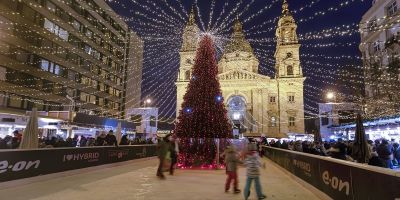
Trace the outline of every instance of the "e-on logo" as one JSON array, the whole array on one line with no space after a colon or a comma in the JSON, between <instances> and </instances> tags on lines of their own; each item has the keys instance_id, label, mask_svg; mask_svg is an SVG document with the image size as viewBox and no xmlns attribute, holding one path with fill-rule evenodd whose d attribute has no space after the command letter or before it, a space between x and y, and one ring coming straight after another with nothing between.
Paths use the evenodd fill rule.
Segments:
<instances>
[{"instance_id":1,"label":"e-on logo","mask_svg":"<svg viewBox=\"0 0 400 200\"><path fill-rule=\"evenodd\" d=\"M349 195L350 187L350 185L348 181L344 181L340 179L339 178L334 176L330 177L330 175L328 171L324 171L322 174L322 179L323 181L326 185L330 185L334 190L343 191L341 190L345 189L346 195Z\"/></svg>"},{"instance_id":2,"label":"e-on logo","mask_svg":"<svg viewBox=\"0 0 400 200\"><path fill-rule=\"evenodd\" d=\"M34 169L38 168L40 164L40 160L32 161L19 161L13 164L8 164L10 163L6 160L0 162L0 173L4 173L10 170L14 172L25 170L28 170L33 167Z\"/></svg>"}]
</instances>

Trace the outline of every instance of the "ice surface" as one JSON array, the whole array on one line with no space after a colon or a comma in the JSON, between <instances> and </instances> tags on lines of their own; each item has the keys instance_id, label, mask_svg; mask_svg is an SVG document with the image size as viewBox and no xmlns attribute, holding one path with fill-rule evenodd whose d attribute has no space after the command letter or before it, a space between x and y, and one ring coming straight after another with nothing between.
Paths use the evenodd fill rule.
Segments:
<instances>
[{"instance_id":1,"label":"ice surface","mask_svg":"<svg viewBox=\"0 0 400 200\"><path fill-rule=\"evenodd\" d=\"M0 190L0 199L25 200L106 200L243 200L243 194L234 194L230 191L229 193L224 193L224 182L226 177L224 170L177 170L175 176L170 176L165 173L167 177L166 180L159 180L155 175L157 160L140 161L110 168L100 169L65 177L55 178L26 185ZM266 169L262 171L262 176L261 181L263 188L263 192L269 197L266 199L287 200L298 200L302 199L311 200L318 199L316 196L296 182L273 165L268 161L266 161ZM240 189L243 190L245 178L245 169L240 167L239 174L239 180ZM253 187L250 200L257 200Z\"/></svg>"}]
</instances>

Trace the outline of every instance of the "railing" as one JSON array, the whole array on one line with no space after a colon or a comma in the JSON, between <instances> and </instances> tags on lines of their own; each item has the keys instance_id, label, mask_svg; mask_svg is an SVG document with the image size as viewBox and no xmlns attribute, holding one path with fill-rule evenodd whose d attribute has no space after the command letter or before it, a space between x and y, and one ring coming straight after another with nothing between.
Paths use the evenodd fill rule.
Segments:
<instances>
[{"instance_id":1,"label":"railing","mask_svg":"<svg viewBox=\"0 0 400 200\"><path fill-rule=\"evenodd\" d=\"M355 200L373 200L377 199L382 200L391 200L400 199L400 173L389 169L382 168L356 163L326 157L269 147L264 147L265 156L285 169L289 172L313 186L328 195L333 199L344 200L348 199Z\"/></svg>"},{"instance_id":2,"label":"railing","mask_svg":"<svg viewBox=\"0 0 400 200\"><path fill-rule=\"evenodd\" d=\"M155 156L156 154L156 145L130 145L132 146L108 147L92 147L70 148L39 149L35 150L6 150L0 151L0 182L2 182L48 174L83 168L119 162L143 158Z\"/></svg>"}]
</instances>

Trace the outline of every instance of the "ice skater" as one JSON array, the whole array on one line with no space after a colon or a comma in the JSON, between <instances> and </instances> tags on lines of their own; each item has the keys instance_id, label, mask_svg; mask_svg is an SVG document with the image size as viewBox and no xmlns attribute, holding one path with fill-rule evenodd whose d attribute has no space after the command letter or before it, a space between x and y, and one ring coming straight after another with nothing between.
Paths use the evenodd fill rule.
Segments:
<instances>
[{"instance_id":1,"label":"ice skater","mask_svg":"<svg viewBox=\"0 0 400 200\"><path fill-rule=\"evenodd\" d=\"M249 151L246 158L244 162L245 167L246 165L247 173L247 177L246 184L244 190L244 194L245 200L247 200L250 194L250 190L251 184L254 179L256 192L259 200L267 198L266 197L262 192L262 190L259 175L260 177L260 172L259 168L261 167L261 163L259 155L257 151L257 147L256 144L249 143L248 150Z\"/></svg>"},{"instance_id":2,"label":"ice skater","mask_svg":"<svg viewBox=\"0 0 400 200\"><path fill-rule=\"evenodd\" d=\"M228 192L230 187L231 182L233 181L234 187L234 193L236 194L241 192L238 188L238 180L237 165L241 163L243 163L238 159L237 152L234 147L235 146L228 146L224 153L225 155L226 171L227 177L225 185L225 192Z\"/></svg>"},{"instance_id":3,"label":"ice skater","mask_svg":"<svg viewBox=\"0 0 400 200\"><path fill-rule=\"evenodd\" d=\"M161 179L165 179L165 177L163 173L163 168L165 160L166 162L166 157L169 150L169 144L168 139L169 135L164 136L166 137L160 138L160 139L157 145L158 154L159 162L159 166L157 170L157 176Z\"/></svg>"}]
</instances>

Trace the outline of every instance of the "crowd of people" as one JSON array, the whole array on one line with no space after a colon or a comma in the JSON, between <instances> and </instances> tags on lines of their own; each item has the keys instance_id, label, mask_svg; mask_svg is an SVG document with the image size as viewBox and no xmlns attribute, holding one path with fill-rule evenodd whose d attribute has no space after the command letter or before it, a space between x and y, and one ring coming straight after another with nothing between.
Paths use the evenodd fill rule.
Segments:
<instances>
[{"instance_id":1,"label":"crowd of people","mask_svg":"<svg viewBox=\"0 0 400 200\"><path fill-rule=\"evenodd\" d=\"M353 141L343 141L341 138L336 141L322 142L298 141L279 141L272 140L268 143L263 140L263 144L278 148L286 149L296 151L317 155L324 156L329 156L333 158L350 161L355 161L352 157L353 145ZM392 169L400 166L400 148L398 142L397 144L394 140L390 141L384 139L372 141L368 139L368 153L369 165L388 168Z\"/></svg>"},{"instance_id":2,"label":"crowd of people","mask_svg":"<svg viewBox=\"0 0 400 200\"><path fill-rule=\"evenodd\" d=\"M3 138L0 137L0 149L14 149L18 148L22 139L22 134L18 133L20 132L16 130L16 131L13 132L13 136L8 135Z\"/></svg>"},{"instance_id":3,"label":"crowd of people","mask_svg":"<svg viewBox=\"0 0 400 200\"><path fill-rule=\"evenodd\" d=\"M81 135L80 136L76 135L72 138L68 138L64 139L63 137L59 136L55 136L39 138L39 148L55 148L78 147L104 146L132 145L149 144L154 144L154 140L150 139L137 138L131 139L127 135L123 135L120 142L118 142L112 130L110 130L107 134L103 132L96 137L88 137ZM3 138L0 138L0 149L17 149L19 146L22 139L22 134L17 130L13 132L13 136L7 136Z\"/></svg>"}]
</instances>

